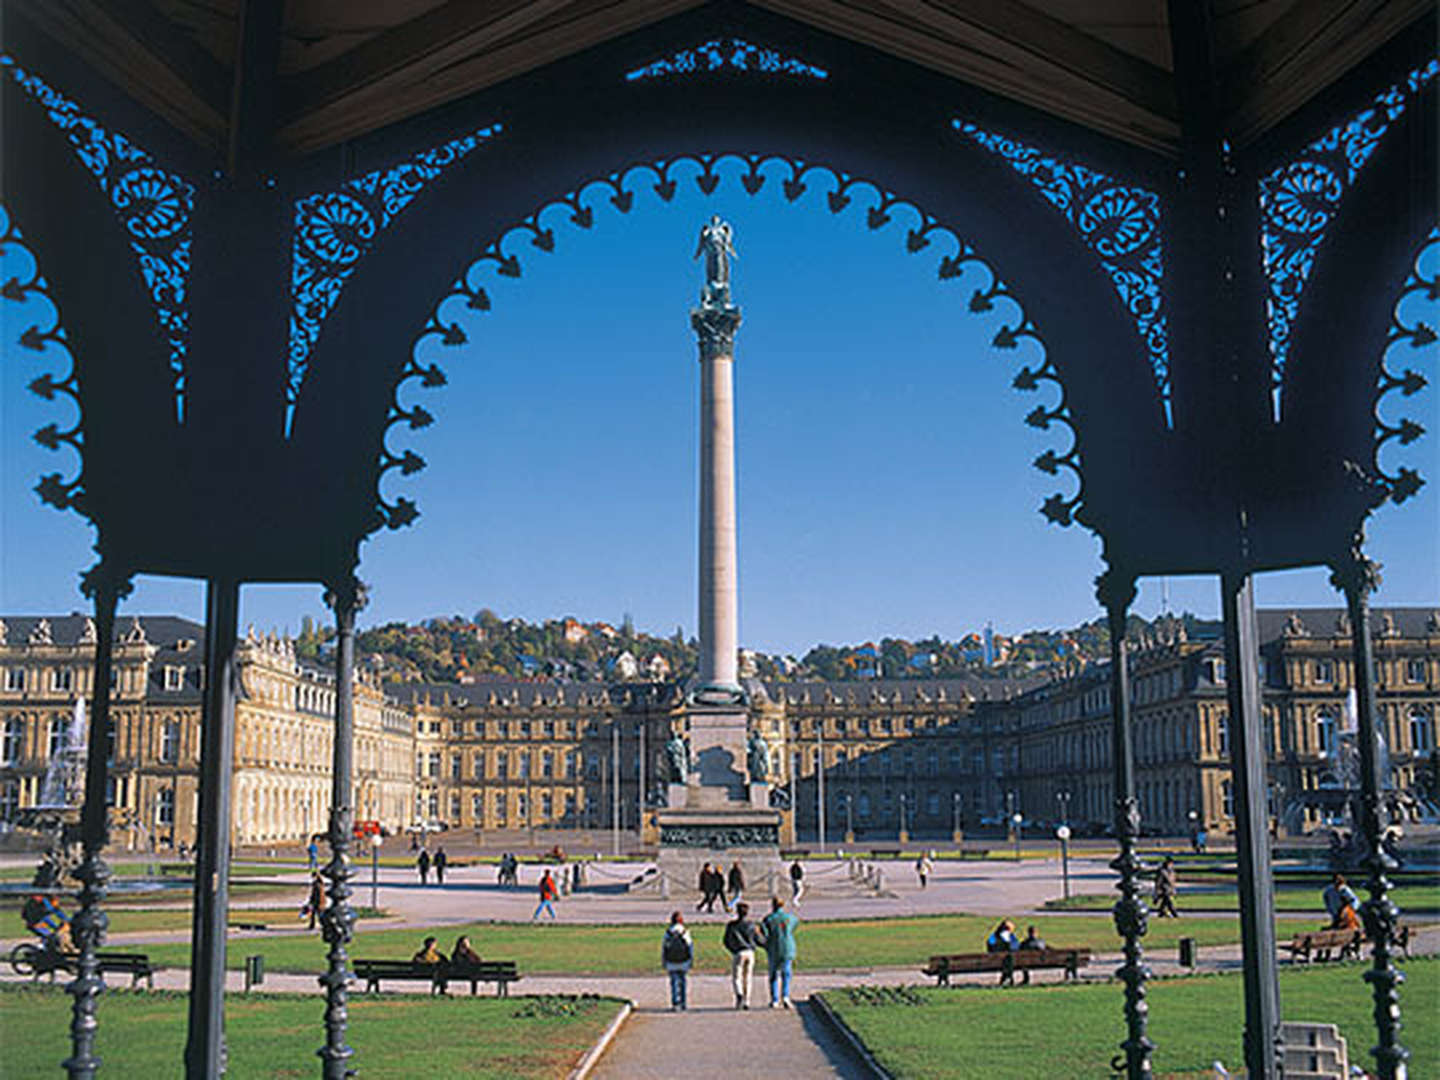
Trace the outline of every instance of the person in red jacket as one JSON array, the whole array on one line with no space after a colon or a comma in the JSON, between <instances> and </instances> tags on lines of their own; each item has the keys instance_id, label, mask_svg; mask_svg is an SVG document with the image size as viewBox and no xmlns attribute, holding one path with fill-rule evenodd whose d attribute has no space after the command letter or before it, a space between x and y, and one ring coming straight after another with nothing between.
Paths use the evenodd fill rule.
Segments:
<instances>
[{"instance_id":1,"label":"person in red jacket","mask_svg":"<svg viewBox=\"0 0 1440 1080\"><path fill-rule=\"evenodd\" d=\"M557 898L558 892L550 871L546 869L539 882L539 903L532 917L532 921L538 918L542 911L548 911L549 915L552 920L557 917L552 902Z\"/></svg>"}]
</instances>

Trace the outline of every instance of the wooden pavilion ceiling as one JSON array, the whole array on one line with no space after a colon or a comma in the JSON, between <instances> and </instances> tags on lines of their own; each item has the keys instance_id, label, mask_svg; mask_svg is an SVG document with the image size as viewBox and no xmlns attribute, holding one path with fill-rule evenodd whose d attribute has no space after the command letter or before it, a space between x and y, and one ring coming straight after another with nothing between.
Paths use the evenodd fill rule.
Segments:
<instances>
[{"instance_id":1,"label":"wooden pavilion ceiling","mask_svg":"<svg viewBox=\"0 0 1440 1080\"><path fill-rule=\"evenodd\" d=\"M706 5L706 0L287 0L279 59L277 145L290 152L306 152L352 138L528 72L672 15ZM1140 146L1175 154L1180 140L1166 0L750 0L761 7ZM198 142L217 148L226 145L234 61L244 0L12 0L49 34ZM1435 0L1210 0L1231 137L1242 144L1262 134L1432 9Z\"/></svg>"}]
</instances>

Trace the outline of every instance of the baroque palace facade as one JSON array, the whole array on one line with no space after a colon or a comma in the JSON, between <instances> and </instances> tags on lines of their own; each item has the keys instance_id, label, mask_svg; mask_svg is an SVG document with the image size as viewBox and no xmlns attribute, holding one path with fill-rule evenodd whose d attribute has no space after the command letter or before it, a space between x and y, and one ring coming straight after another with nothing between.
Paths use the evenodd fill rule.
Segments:
<instances>
[{"instance_id":1,"label":"baroque palace facade","mask_svg":"<svg viewBox=\"0 0 1440 1080\"><path fill-rule=\"evenodd\" d=\"M1108 668L1098 664L1067 678L758 683L750 679L752 721L772 748L771 779L791 837L814 838L823 818L827 838L893 839L994 825L1014 811L1031 824L1061 819L1098 833L1110 819L1111 785ZM675 684L488 683L463 686L383 685L364 668L356 677L356 818L397 830L422 823L493 835L548 829L620 830L654 839L647 811L662 799L665 741L684 726L683 696ZM134 848L194 842L204 627L180 618L142 616L118 621L111 785L117 843ZM233 839L241 845L299 841L326 828L334 670L297 658L289 640L250 633L239 647ZM1132 665L1137 777L1145 827L1161 832L1226 831L1232 812L1223 651L1218 641L1188 640L1180 632L1138 646ZM1299 829L1320 823L1303 792L1344 782L1346 731L1351 715L1348 629L1339 609L1260 612L1265 726L1274 817ZM95 628L85 616L0 618L0 821L13 822L54 796L74 721L89 699ZM1377 696L1396 786L1435 799L1436 725L1440 718L1440 612L1388 608L1374 613Z\"/></svg>"}]
</instances>

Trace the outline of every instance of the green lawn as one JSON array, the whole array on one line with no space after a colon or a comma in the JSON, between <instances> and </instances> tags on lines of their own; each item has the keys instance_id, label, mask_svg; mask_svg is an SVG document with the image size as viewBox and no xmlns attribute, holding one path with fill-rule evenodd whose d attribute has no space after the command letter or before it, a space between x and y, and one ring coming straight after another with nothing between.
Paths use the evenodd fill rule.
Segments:
<instances>
[{"instance_id":1,"label":"green lawn","mask_svg":"<svg viewBox=\"0 0 1440 1080\"><path fill-rule=\"evenodd\" d=\"M1319 889L1279 887L1275 892L1277 913L1309 913L1322 922L1326 916ZM1238 910L1238 896L1233 886L1222 891L1201 891L1187 890L1182 886L1177 902L1179 911L1201 911ZM1440 886L1422 885L1402 885L1390 890L1389 897L1403 911L1432 911L1440 907ZM1052 910L1085 909L1100 907L1109 908L1116 900L1119 894L1112 892L1073 895L1069 901L1053 900L1045 905ZM1357 885L1356 891L1363 902L1369 894Z\"/></svg>"},{"instance_id":2,"label":"green lawn","mask_svg":"<svg viewBox=\"0 0 1440 1080\"><path fill-rule=\"evenodd\" d=\"M352 1061L364 1077L402 1080L421 1075L509 1078L564 1077L617 1013L619 1001L599 998L433 998L409 995L382 995L350 1001L349 1041L358 1053ZM323 1043L323 999L314 996L230 995L225 1005L229 1079L311 1077L318 1074L317 1048ZM104 1061L102 1076L175 1076L180 1074L186 1026L186 997L178 993L107 991L99 1009L99 1052ZM0 992L0 1079L56 1075L69 1050L70 998L60 989L5 986Z\"/></svg>"},{"instance_id":3,"label":"green lawn","mask_svg":"<svg viewBox=\"0 0 1440 1080\"><path fill-rule=\"evenodd\" d=\"M658 969L661 925L567 925L563 921L556 924L478 922L433 930L447 953L459 933L468 934L483 957L516 961L522 973L616 974L653 971ZM931 953L979 950L997 920L992 917L952 915L885 919L802 922L797 933L800 966L815 969L922 966ZM271 971L321 972L324 967L324 946L316 936L231 941L228 962L232 968L241 968L245 955L262 953ZM1119 942L1109 915L1064 915L1027 918L1053 946L1087 946L1096 951L1118 951ZM1180 936L1193 937L1201 946L1238 942L1238 918L1226 917L1152 921L1146 949L1173 951ZM362 925L350 953L362 958L408 958L420 945L424 930L365 929ZM692 923L701 971L727 970L729 958L721 943L722 921ZM167 943L144 947L153 962L167 967L188 964L189 944Z\"/></svg>"},{"instance_id":4,"label":"green lawn","mask_svg":"<svg viewBox=\"0 0 1440 1080\"><path fill-rule=\"evenodd\" d=\"M1122 988L1113 983L1030 987L829 991L824 997L892 1073L903 1079L980 1077L999 1080L1054 1076L1101 1075L1125 1036ZM1218 1058L1233 1072L1242 1062L1243 986L1238 974L1151 981L1149 1035L1157 1047L1153 1059L1157 1075L1211 1076L1209 1066ZM1362 980L1363 964L1285 968L1279 978L1285 1018L1338 1024L1347 1040L1352 1064L1373 1065L1368 1050L1375 1040L1370 989ZM1440 959L1420 958L1406 964L1407 983L1402 990L1403 1042L1412 1051L1411 1076L1440 1076Z\"/></svg>"}]
</instances>

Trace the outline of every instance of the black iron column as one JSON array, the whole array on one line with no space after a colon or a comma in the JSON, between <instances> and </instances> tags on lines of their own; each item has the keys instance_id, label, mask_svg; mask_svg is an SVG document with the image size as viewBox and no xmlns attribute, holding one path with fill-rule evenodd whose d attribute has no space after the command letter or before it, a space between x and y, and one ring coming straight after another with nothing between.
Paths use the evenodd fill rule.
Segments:
<instances>
[{"instance_id":1,"label":"black iron column","mask_svg":"<svg viewBox=\"0 0 1440 1080\"><path fill-rule=\"evenodd\" d=\"M81 818L83 858L76 875L82 883L77 913L72 922L74 940L79 950L77 978L67 985L67 992L72 995L71 1056L62 1063L71 1078L93 1078L102 1061L95 1054L98 998L105 986L99 971L98 950L104 943L108 919L101 907L112 872L102 856L108 841L107 780L111 741L110 720L115 612L120 598L132 591L128 579L102 563L86 574L82 589L95 603L96 641L90 723L88 735L84 805Z\"/></svg>"},{"instance_id":2,"label":"black iron column","mask_svg":"<svg viewBox=\"0 0 1440 1080\"><path fill-rule=\"evenodd\" d=\"M348 967L348 945L352 938L355 914L348 901L351 895L352 791L354 723L354 639L356 615L365 602L365 587L353 576L326 593L326 602L335 612L337 630L335 722L332 756L332 790L328 837L332 855L323 872L329 880L329 903L322 917L322 932L329 949L327 971L319 980L326 991L326 1044L318 1053L323 1061L322 1075L328 1080L342 1080L352 1074L348 1064L355 1051L346 1042L348 1022L348 989L353 976Z\"/></svg>"},{"instance_id":3,"label":"black iron column","mask_svg":"<svg viewBox=\"0 0 1440 1080\"><path fill-rule=\"evenodd\" d=\"M1145 984L1152 973L1144 963L1141 939L1148 930L1148 909L1141 895L1141 862L1135 850L1140 831L1140 812L1135 793L1129 678L1125 639L1128 610L1136 595L1135 578L1112 567L1096 579L1097 598L1106 611L1110 640L1112 732L1115 825L1120 852L1109 865L1121 875L1117 888L1121 895L1112 911L1117 931L1124 939L1125 962L1115 973L1125 984L1126 1039L1121 1045L1125 1056L1116 1055L1110 1067L1133 1080L1152 1076L1151 1054L1155 1046L1147 1036L1148 1009Z\"/></svg>"},{"instance_id":4,"label":"black iron column","mask_svg":"<svg viewBox=\"0 0 1440 1080\"><path fill-rule=\"evenodd\" d=\"M1368 595L1379 583L1379 566L1363 555L1363 536L1357 536L1349 559L1334 568L1331 581L1345 594L1352 631L1354 680L1361 789L1361 829L1367 844L1366 865L1370 898L1362 906L1363 921L1373 948L1373 966L1364 976L1372 987L1378 1044L1371 1049L1383 1080L1403 1080L1408 1074L1409 1051L1399 1042L1400 1020L1399 990L1405 975L1395 966L1393 943L1400 913L1387 896L1391 885L1385 874L1398 866L1382 845L1389 814L1381 798L1383 784L1379 748L1379 720L1375 706L1374 674Z\"/></svg>"},{"instance_id":5,"label":"black iron column","mask_svg":"<svg viewBox=\"0 0 1440 1080\"><path fill-rule=\"evenodd\" d=\"M1266 740L1263 728L1258 667L1259 647L1251 576L1234 570L1221 578L1232 777L1233 781L1245 995L1244 1050L1248 1075L1256 1080L1279 1078L1282 1053L1280 1034L1281 1019L1274 920L1274 899L1268 828L1269 821L1266 776Z\"/></svg>"},{"instance_id":6,"label":"black iron column","mask_svg":"<svg viewBox=\"0 0 1440 1080\"><path fill-rule=\"evenodd\" d=\"M230 866L235 705L238 675L235 664L239 584L232 578L216 578L207 582L205 659L196 864L195 869L188 1035L185 1053L186 1073L190 1080L207 1080L225 1072L224 1015L228 882Z\"/></svg>"}]
</instances>

